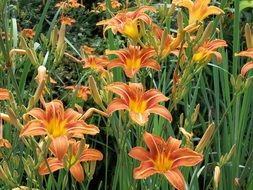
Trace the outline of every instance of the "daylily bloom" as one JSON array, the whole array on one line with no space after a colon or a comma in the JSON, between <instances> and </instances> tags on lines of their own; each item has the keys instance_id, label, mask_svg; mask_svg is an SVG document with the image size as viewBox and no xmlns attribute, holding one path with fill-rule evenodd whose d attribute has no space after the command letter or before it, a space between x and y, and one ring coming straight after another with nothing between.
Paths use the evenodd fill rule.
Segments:
<instances>
[{"instance_id":1,"label":"daylily bloom","mask_svg":"<svg viewBox=\"0 0 253 190\"><path fill-rule=\"evenodd\" d=\"M98 2L97 5L95 12L97 10L101 12L104 11L106 11L107 7L106 8L106 3L104 2ZM122 4L117 0L111 0L111 7L114 9L120 8Z\"/></svg>"},{"instance_id":2,"label":"daylily bloom","mask_svg":"<svg viewBox=\"0 0 253 190\"><path fill-rule=\"evenodd\" d=\"M62 24L71 26L72 24L76 22L75 19L69 18L71 17L63 16L63 14L60 18L61 25Z\"/></svg>"},{"instance_id":3,"label":"daylily bloom","mask_svg":"<svg viewBox=\"0 0 253 190\"><path fill-rule=\"evenodd\" d=\"M153 33L158 46L157 48L158 55L163 56L161 57L165 57L167 56L171 53L178 55L179 50L177 50L181 42L181 38L182 38L180 34L179 35L178 33L176 38L171 35L172 34L167 34L165 30L162 30L159 26L155 25L153 25L152 30Z\"/></svg>"},{"instance_id":4,"label":"daylily bloom","mask_svg":"<svg viewBox=\"0 0 253 190\"><path fill-rule=\"evenodd\" d=\"M113 60L107 65L108 69L110 69L116 67L122 67L127 77L132 78L138 72L140 68L147 67L151 68L158 71L160 70L160 66L158 62L152 58L156 53L154 49L149 47L140 49L140 47L138 46L134 46L130 45L127 49L115 50L107 51L107 54L114 54L118 56L119 57Z\"/></svg>"},{"instance_id":5,"label":"daylily bloom","mask_svg":"<svg viewBox=\"0 0 253 190\"><path fill-rule=\"evenodd\" d=\"M81 85L80 86L74 85L70 86L66 86L65 89L73 90L72 91L74 94L77 89L77 97L81 98L82 100L87 101L89 93L90 95L91 93L89 87Z\"/></svg>"},{"instance_id":6,"label":"daylily bloom","mask_svg":"<svg viewBox=\"0 0 253 190\"><path fill-rule=\"evenodd\" d=\"M249 70L253 68L253 61L249 61L251 62L247 62L242 68L241 71L241 75L245 76L245 75ZM243 56L251 58L253 58L253 48L250 48L245 51L241 51L240 53L234 55L239 56Z\"/></svg>"},{"instance_id":7,"label":"daylily bloom","mask_svg":"<svg viewBox=\"0 0 253 190\"><path fill-rule=\"evenodd\" d=\"M3 88L0 88L0 100L9 100L10 98L10 94L8 90Z\"/></svg>"},{"instance_id":8,"label":"daylily bloom","mask_svg":"<svg viewBox=\"0 0 253 190\"><path fill-rule=\"evenodd\" d=\"M96 24L99 25L107 25L104 30L104 32L109 29L112 29L112 31L115 35L118 32L122 33L124 35L133 39L134 40L138 40L138 39L140 36L138 28L139 22L141 20L145 22L146 24L151 25L152 21L150 17L144 12L149 11L155 12L155 7L143 6L137 9L137 10L124 13L123 12L119 13L110 19L101 21Z\"/></svg>"},{"instance_id":9,"label":"daylily bloom","mask_svg":"<svg viewBox=\"0 0 253 190\"><path fill-rule=\"evenodd\" d=\"M226 41L218 39L214 40L212 40L210 41L204 42L204 44L200 46L194 54L192 60L194 62L201 62L208 63L211 59L213 54L214 55L215 55L217 59L218 63L221 63L222 59L222 57L220 53L216 51L215 50L221 47L225 47L227 46Z\"/></svg>"},{"instance_id":10,"label":"daylily bloom","mask_svg":"<svg viewBox=\"0 0 253 190\"><path fill-rule=\"evenodd\" d=\"M36 136L47 135L52 139L52 143L58 145L58 149L61 150L66 144L66 137L75 137L82 138L84 134L94 135L100 132L97 126L86 124L81 118L82 114L79 113L70 108L65 111L63 105L63 103L59 100L54 100L50 102L45 104L45 111L39 108L34 108L24 115L25 120L30 116L35 118L25 124L23 128L20 133L20 137L29 136Z\"/></svg>"},{"instance_id":11,"label":"daylily bloom","mask_svg":"<svg viewBox=\"0 0 253 190\"><path fill-rule=\"evenodd\" d=\"M172 121L172 116L168 109L158 104L159 102L166 101L169 99L156 89L151 89L145 92L141 83L129 83L129 85L121 82L114 82L105 88L119 95L120 97L113 100L108 106L106 111L109 115L118 110L128 110L131 119L138 124L143 126L148 120L150 113L159 114L170 122Z\"/></svg>"},{"instance_id":12,"label":"daylily bloom","mask_svg":"<svg viewBox=\"0 0 253 190\"><path fill-rule=\"evenodd\" d=\"M68 0L68 2L60 2L55 5L55 7L57 7L61 9L66 10L71 8L75 8L84 7L83 5L77 2L77 0Z\"/></svg>"},{"instance_id":13,"label":"daylily bloom","mask_svg":"<svg viewBox=\"0 0 253 190\"><path fill-rule=\"evenodd\" d=\"M23 29L21 32L24 37L28 38L33 39L35 35L35 31L34 33L33 29Z\"/></svg>"},{"instance_id":14,"label":"daylily bloom","mask_svg":"<svg viewBox=\"0 0 253 190\"><path fill-rule=\"evenodd\" d=\"M173 3L177 6L181 6L187 8L189 11L189 25L194 24L198 21L202 21L207 17L210 15L215 15L224 14L224 11L219 8L215 6L208 6L211 0L196 0L193 2L190 0L173 0Z\"/></svg>"},{"instance_id":15,"label":"daylily bloom","mask_svg":"<svg viewBox=\"0 0 253 190\"><path fill-rule=\"evenodd\" d=\"M106 71L106 69L105 69L109 62L109 60L107 56L99 56L99 57L92 55L88 56L88 57L81 60L84 63L83 68L89 68L94 70L98 72L98 73L102 73Z\"/></svg>"},{"instance_id":16,"label":"daylily bloom","mask_svg":"<svg viewBox=\"0 0 253 190\"><path fill-rule=\"evenodd\" d=\"M134 169L133 175L134 179L144 179L156 173L164 175L169 182L178 190L185 190L185 181L183 176L178 167L183 166L193 166L197 164L203 160L202 154L200 154L188 148L180 148L181 141L176 139L170 136L166 142L160 137L151 134L145 131L144 136L144 140L149 150L146 150L142 147L135 147L130 151L128 155L135 159L141 161L140 166Z\"/></svg>"},{"instance_id":17,"label":"daylily bloom","mask_svg":"<svg viewBox=\"0 0 253 190\"><path fill-rule=\"evenodd\" d=\"M96 50L94 48L84 45L80 47L80 51L83 53L88 54L86 55L90 55Z\"/></svg>"},{"instance_id":18,"label":"daylily bloom","mask_svg":"<svg viewBox=\"0 0 253 190\"><path fill-rule=\"evenodd\" d=\"M81 164L81 162L93 161L102 160L103 156L101 152L95 149L91 149L87 143L83 148L83 150L79 150L81 148L80 146L80 142L74 142L76 141L70 142L68 140L68 144L67 149L65 149L64 155L64 159L58 157L56 149L53 146L49 148L55 157L51 157L47 159L48 166L46 162L42 162L42 163L39 168L39 174L42 175L46 175L54 172L60 169L64 168L64 166L68 168L75 179L79 182L83 181L84 179L84 170ZM70 144L72 144L72 150L68 150L70 149ZM78 153L80 151L82 152L79 156Z\"/></svg>"}]
</instances>

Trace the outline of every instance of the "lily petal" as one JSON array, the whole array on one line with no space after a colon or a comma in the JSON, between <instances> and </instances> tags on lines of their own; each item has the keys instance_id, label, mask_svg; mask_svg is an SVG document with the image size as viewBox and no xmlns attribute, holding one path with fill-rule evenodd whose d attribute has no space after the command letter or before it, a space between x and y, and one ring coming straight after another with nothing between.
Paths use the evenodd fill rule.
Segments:
<instances>
[{"instance_id":1,"label":"lily petal","mask_svg":"<svg viewBox=\"0 0 253 190\"><path fill-rule=\"evenodd\" d=\"M50 145L50 151L60 160L62 160L64 156L67 152L68 151L69 143L68 138L65 136L58 136L60 137L52 138L52 141Z\"/></svg>"},{"instance_id":2,"label":"lily petal","mask_svg":"<svg viewBox=\"0 0 253 190\"><path fill-rule=\"evenodd\" d=\"M185 181L183 176L179 170L177 169L173 169L175 170L170 170L164 173L164 174L167 179L176 189L181 190L185 190Z\"/></svg>"},{"instance_id":3,"label":"lily petal","mask_svg":"<svg viewBox=\"0 0 253 190\"><path fill-rule=\"evenodd\" d=\"M171 153L171 157L174 161L172 167L172 168L176 168L180 166L193 166L197 164L203 160L203 155L196 152L188 148L182 148L177 150L176 150Z\"/></svg>"},{"instance_id":4,"label":"lily petal","mask_svg":"<svg viewBox=\"0 0 253 190\"><path fill-rule=\"evenodd\" d=\"M148 109L147 111L151 112L149 113L154 113L159 115L163 117L169 121L170 122L172 122L172 116L168 109L167 109L164 107L160 105L157 105L153 107Z\"/></svg>"},{"instance_id":5,"label":"lily petal","mask_svg":"<svg viewBox=\"0 0 253 190\"><path fill-rule=\"evenodd\" d=\"M103 154L99 151L95 149L86 149L86 151L85 149L81 155L80 160L81 161L91 161L102 160L103 158Z\"/></svg>"},{"instance_id":6,"label":"lily petal","mask_svg":"<svg viewBox=\"0 0 253 190\"><path fill-rule=\"evenodd\" d=\"M56 158L48 158L47 160L48 166L47 165L44 161L39 167L39 174L42 175L46 175L50 173L52 173L60 169L64 168L63 163ZM47 167L49 166L49 168Z\"/></svg>"},{"instance_id":7,"label":"lily petal","mask_svg":"<svg viewBox=\"0 0 253 190\"><path fill-rule=\"evenodd\" d=\"M95 135L100 132L99 128L94 125L90 125L86 124L83 120L77 120L79 121L69 122L68 125L67 123L65 127L68 128L67 131L68 133L73 134L79 134L77 133L84 134Z\"/></svg>"},{"instance_id":8,"label":"lily petal","mask_svg":"<svg viewBox=\"0 0 253 190\"><path fill-rule=\"evenodd\" d=\"M253 61L247 63L242 67L241 72L241 73L244 77L246 73L251 69L253 69Z\"/></svg>"},{"instance_id":9,"label":"lily petal","mask_svg":"<svg viewBox=\"0 0 253 190\"><path fill-rule=\"evenodd\" d=\"M141 162L140 166L134 169L133 175L134 179L145 179L150 176L158 172L155 170L154 165L152 161L143 161L145 162Z\"/></svg>"},{"instance_id":10,"label":"lily petal","mask_svg":"<svg viewBox=\"0 0 253 190\"><path fill-rule=\"evenodd\" d=\"M45 126L42 121L38 120L32 120L28 122L21 131L19 136L21 137L26 136L32 136L45 135L47 134L47 130Z\"/></svg>"},{"instance_id":11,"label":"lily petal","mask_svg":"<svg viewBox=\"0 0 253 190\"><path fill-rule=\"evenodd\" d=\"M128 110L128 105L126 105L125 101L122 99L114 99L109 105L107 108L106 113L110 115L114 112L120 110Z\"/></svg>"},{"instance_id":12,"label":"lily petal","mask_svg":"<svg viewBox=\"0 0 253 190\"><path fill-rule=\"evenodd\" d=\"M80 163L77 163L71 167L70 170L70 171L73 176L78 182L82 182L84 179L84 175L83 168Z\"/></svg>"},{"instance_id":13,"label":"lily petal","mask_svg":"<svg viewBox=\"0 0 253 190\"><path fill-rule=\"evenodd\" d=\"M129 156L140 161L146 161L150 159L150 156L148 152L142 147L135 147L133 148L132 148L130 152L128 154Z\"/></svg>"}]
</instances>

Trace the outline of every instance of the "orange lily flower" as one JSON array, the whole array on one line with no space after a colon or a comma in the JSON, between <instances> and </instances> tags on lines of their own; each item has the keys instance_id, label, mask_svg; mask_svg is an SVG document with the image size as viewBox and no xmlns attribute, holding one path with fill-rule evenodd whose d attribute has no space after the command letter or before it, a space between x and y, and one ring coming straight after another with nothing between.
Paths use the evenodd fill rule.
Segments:
<instances>
[{"instance_id":1,"label":"orange lily flower","mask_svg":"<svg viewBox=\"0 0 253 190\"><path fill-rule=\"evenodd\" d=\"M131 119L135 122L142 126L147 123L150 113L159 114L170 122L172 121L172 116L168 109L158 104L159 102L166 101L169 99L156 89L151 89L145 92L143 87L141 83L129 83L129 85L121 82L115 82L105 87L109 90L119 95L120 97L113 100L109 105L106 111L109 115L118 110L128 110Z\"/></svg>"},{"instance_id":2,"label":"orange lily flower","mask_svg":"<svg viewBox=\"0 0 253 190\"><path fill-rule=\"evenodd\" d=\"M195 22L198 21L202 21L207 17L210 15L215 15L224 14L224 11L219 8L215 6L208 6L211 0L196 0L193 2L190 0L173 0L172 4L173 3L177 6L181 6L187 8L189 11L189 25L197 23Z\"/></svg>"},{"instance_id":3,"label":"orange lily flower","mask_svg":"<svg viewBox=\"0 0 253 190\"><path fill-rule=\"evenodd\" d=\"M72 24L76 22L75 19L69 18L71 17L63 16L63 14L60 18L61 25L62 24L71 26Z\"/></svg>"},{"instance_id":4,"label":"orange lily flower","mask_svg":"<svg viewBox=\"0 0 253 190\"><path fill-rule=\"evenodd\" d=\"M24 37L28 38L33 39L35 35L35 31L34 33L33 29L23 29L21 32Z\"/></svg>"},{"instance_id":5,"label":"orange lily flower","mask_svg":"<svg viewBox=\"0 0 253 190\"><path fill-rule=\"evenodd\" d=\"M10 94L8 90L3 88L0 88L0 100L9 100L10 98Z\"/></svg>"},{"instance_id":6,"label":"orange lily flower","mask_svg":"<svg viewBox=\"0 0 253 190\"><path fill-rule=\"evenodd\" d=\"M96 50L94 48L84 45L80 47L80 51L83 53L88 54L86 55L90 55Z\"/></svg>"},{"instance_id":7,"label":"orange lily flower","mask_svg":"<svg viewBox=\"0 0 253 190\"><path fill-rule=\"evenodd\" d=\"M57 144L58 150L62 150L62 147L66 146L66 137L75 137L82 138L84 134L94 135L99 133L99 128L93 125L89 125L79 118L83 115L79 113L70 108L64 111L63 103L59 100L54 100L45 104L45 111L39 108L34 108L24 115L25 120L29 116L33 117L34 119L28 122L23 128L20 133L20 137L28 136L32 136L47 135L52 139L52 144ZM63 156L63 151L61 155Z\"/></svg>"},{"instance_id":8,"label":"orange lily flower","mask_svg":"<svg viewBox=\"0 0 253 190\"><path fill-rule=\"evenodd\" d=\"M216 40L208 41L206 42L198 48L198 50L194 53L193 58L192 57L193 62L204 62L206 63L210 61L212 57L212 55L215 55L217 59L218 63L221 63L222 59L222 57L220 53L216 51L213 51L221 47L225 47L227 46L226 41L217 39Z\"/></svg>"},{"instance_id":9,"label":"orange lily flower","mask_svg":"<svg viewBox=\"0 0 253 190\"><path fill-rule=\"evenodd\" d=\"M98 2L97 4L97 8L96 9L101 12L106 11L107 7L106 8L106 3L104 2ZM111 0L111 7L114 9L120 8L122 5L118 0Z\"/></svg>"},{"instance_id":10,"label":"orange lily flower","mask_svg":"<svg viewBox=\"0 0 253 190\"><path fill-rule=\"evenodd\" d=\"M249 61L251 62L247 62L242 68L241 71L241 75L244 76L245 76L245 75L249 70L253 68L253 61ZM245 51L241 51L240 53L234 55L237 56L243 56L251 58L253 58L253 48L250 48Z\"/></svg>"},{"instance_id":11,"label":"orange lily flower","mask_svg":"<svg viewBox=\"0 0 253 190\"><path fill-rule=\"evenodd\" d=\"M71 8L75 8L84 7L83 5L77 2L77 0L70 0L67 2L60 2L55 5L55 7L57 7L61 9L66 10Z\"/></svg>"},{"instance_id":12,"label":"orange lily flower","mask_svg":"<svg viewBox=\"0 0 253 190\"><path fill-rule=\"evenodd\" d=\"M93 161L102 160L103 158L103 154L99 151L95 149L91 149L87 143L84 147L79 157L78 152L80 148L80 142L74 142L76 141L70 142L68 140L68 144L66 149L65 150L64 155L64 159L58 157L55 147L51 146L50 149L53 154L56 157L51 157L47 159L48 166L46 162L42 162L42 163L39 168L39 174L42 175L46 175L54 172L67 166L67 167L70 171L72 175L78 182L82 182L84 179L84 174L83 170L84 170L81 164L81 162ZM72 150L69 151L70 148L69 144L72 144Z\"/></svg>"},{"instance_id":13,"label":"orange lily flower","mask_svg":"<svg viewBox=\"0 0 253 190\"><path fill-rule=\"evenodd\" d=\"M156 39L158 46L159 49L157 51L159 56L160 54L162 57L166 57L167 56L171 53L172 53L177 56L178 56L179 49L178 51L177 49L181 42L181 38L180 34L177 34L177 36L175 39L172 35L168 34L165 36L164 36L166 31L161 29L159 26L155 25L153 25L152 31L153 31L155 39ZM163 40L165 41L162 41Z\"/></svg>"},{"instance_id":14,"label":"orange lily flower","mask_svg":"<svg viewBox=\"0 0 253 190\"><path fill-rule=\"evenodd\" d=\"M202 154L200 154L188 148L180 148L181 141L176 139L170 136L166 142L160 137L151 134L145 131L144 136L144 140L149 150L148 151L141 147L135 147L130 151L128 155L133 158L141 161L140 166L134 169L133 175L134 179L144 179L156 173L164 175L169 182L178 190L185 190L185 181L183 176L178 167L183 166L193 166L197 164L203 160Z\"/></svg>"},{"instance_id":15,"label":"orange lily flower","mask_svg":"<svg viewBox=\"0 0 253 190\"><path fill-rule=\"evenodd\" d=\"M89 68L94 70L99 73L102 73L106 71L105 69L107 65L109 62L109 60L107 56L99 56L99 57L92 55L91 55L86 58L82 59L83 64L84 62L83 68Z\"/></svg>"},{"instance_id":16,"label":"orange lily flower","mask_svg":"<svg viewBox=\"0 0 253 190\"><path fill-rule=\"evenodd\" d=\"M107 51L107 54L114 54L118 56L118 58L113 60L107 65L108 69L110 69L116 67L122 67L127 77L132 78L137 73L140 68L147 67L151 68L158 71L160 70L160 66L158 62L151 58L157 54L153 48L142 48L141 50L139 46L133 46L131 45L126 49Z\"/></svg>"},{"instance_id":17,"label":"orange lily flower","mask_svg":"<svg viewBox=\"0 0 253 190\"><path fill-rule=\"evenodd\" d=\"M67 89L72 90L73 94L77 89L78 93L77 91L77 97L81 98L82 100L87 101L89 93L90 95L91 93L89 87L81 85L80 86L74 85L70 86L66 86L65 89Z\"/></svg>"},{"instance_id":18,"label":"orange lily flower","mask_svg":"<svg viewBox=\"0 0 253 190\"><path fill-rule=\"evenodd\" d=\"M138 39L140 36L138 28L139 23L138 22L140 19L149 25L151 25L152 21L149 16L145 13L143 12L150 11L155 12L155 8L154 7L146 6L142 6L136 10L125 13L119 13L112 18L110 19L101 21L96 24L99 25L107 25L104 30L104 32L109 29L112 29L112 31L115 35L118 32L122 33L124 35L133 39L134 40L138 40Z\"/></svg>"}]
</instances>

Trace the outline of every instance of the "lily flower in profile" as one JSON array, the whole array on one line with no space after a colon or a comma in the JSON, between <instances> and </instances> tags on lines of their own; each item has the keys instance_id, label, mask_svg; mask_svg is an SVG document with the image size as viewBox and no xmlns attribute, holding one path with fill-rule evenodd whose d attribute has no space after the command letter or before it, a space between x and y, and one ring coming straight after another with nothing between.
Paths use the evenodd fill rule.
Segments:
<instances>
[{"instance_id":1,"label":"lily flower in profile","mask_svg":"<svg viewBox=\"0 0 253 190\"><path fill-rule=\"evenodd\" d=\"M22 35L27 38L33 39L35 35L35 33L33 29L31 29L25 28L27 29L23 29L21 32Z\"/></svg>"},{"instance_id":2,"label":"lily flower in profile","mask_svg":"<svg viewBox=\"0 0 253 190\"><path fill-rule=\"evenodd\" d=\"M42 175L46 175L54 172L60 169L61 169L65 168L70 170L70 172L75 179L79 182L81 182L85 179L84 174L84 170L81 164L81 162L93 161L102 160L103 158L103 154L99 151L95 149L91 149L88 144L85 144L82 148L80 141L78 142L72 141L68 141L67 148L64 153L64 158L59 158L57 153L57 149L51 145L50 149L53 154L56 157L51 157L47 159L47 163L43 161L39 167L39 174Z\"/></svg>"},{"instance_id":3,"label":"lily flower in profile","mask_svg":"<svg viewBox=\"0 0 253 190\"><path fill-rule=\"evenodd\" d=\"M134 46L130 45L127 49L115 50L110 50L105 53L110 54L114 54L118 56L119 57L113 60L107 65L108 69L111 69L117 67L122 67L127 77L132 78L138 72L140 68L147 67L151 68L158 71L160 70L160 66L158 62L152 58L156 53L154 49L149 47L140 49L140 47L138 46Z\"/></svg>"},{"instance_id":4,"label":"lily flower in profile","mask_svg":"<svg viewBox=\"0 0 253 190\"><path fill-rule=\"evenodd\" d=\"M142 126L148 122L148 118L151 112L152 113L158 114L166 119L170 122L172 121L172 116L168 109L158 104L160 102L166 101L169 99L156 89L151 89L145 92L142 83L129 83L129 85L121 82L115 82L105 87L109 90L119 95L120 97L113 100L108 106L106 111L109 115L118 110L128 110L131 119L135 122Z\"/></svg>"},{"instance_id":5,"label":"lily flower in profile","mask_svg":"<svg viewBox=\"0 0 253 190\"><path fill-rule=\"evenodd\" d=\"M72 24L76 22L75 19L73 19L69 17L62 15L60 18L61 25L62 24L71 26Z\"/></svg>"},{"instance_id":6,"label":"lily flower in profile","mask_svg":"<svg viewBox=\"0 0 253 190\"><path fill-rule=\"evenodd\" d=\"M134 169L133 175L134 179L144 179L148 177L157 173L164 175L169 182L178 190L185 190L185 181L183 176L178 167L183 166L193 166L197 164L203 160L203 155L198 153L188 148L180 148L181 141L170 136L166 142L160 137L153 135L145 131L144 136L144 140L149 150L146 150L142 147L135 147L130 151L128 155L133 158L141 161L140 166Z\"/></svg>"},{"instance_id":7,"label":"lily flower in profile","mask_svg":"<svg viewBox=\"0 0 253 190\"><path fill-rule=\"evenodd\" d=\"M152 21L150 17L144 12L149 11L155 12L156 11L154 7L147 6L143 6L134 11L130 11L125 13L123 12L117 14L113 17L110 19L101 21L96 24L99 25L107 25L104 30L104 32L108 30L108 29L112 29L112 31L115 35L118 32L124 35L133 39L134 40L138 40L140 36L139 29L138 30L139 22L140 20L144 22L149 25L151 25Z\"/></svg>"},{"instance_id":8,"label":"lily flower in profile","mask_svg":"<svg viewBox=\"0 0 253 190\"><path fill-rule=\"evenodd\" d=\"M89 88L89 87L81 85L80 86L76 85L71 85L73 86L66 86L65 89L73 90L72 91L74 94L77 89L77 97L81 98L82 100L87 101L88 99L88 95L92 93L91 92Z\"/></svg>"},{"instance_id":9,"label":"lily flower in profile","mask_svg":"<svg viewBox=\"0 0 253 190\"><path fill-rule=\"evenodd\" d=\"M240 53L235 54L235 56L244 56L249 58L253 58L253 48L249 48L245 51L241 51ZM249 61L251 62L247 62L242 68L241 71L241 75L244 76L245 76L245 75L249 70L253 69L253 61Z\"/></svg>"},{"instance_id":10,"label":"lily flower in profile","mask_svg":"<svg viewBox=\"0 0 253 190\"><path fill-rule=\"evenodd\" d=\"M101 73L106 72L106 69L105 69L109 63L109 60L107 56L99 56L91 55L86 58L84 58L80 61L85 64L83 64L83 68L89 68L96 71L96 72Z\"/></svg>"},{"instance_id":11,"label":"lily flower in profile","mask_svg":"<svg viewBox=\"0 0 253 190\"><path fill-rule=\"evenodd\" d=\"M171 2L177 6L181 6L187 8L189 11L189 25L194 24L198 21L200 22L202 21L210 15L215 15L224 14L224 11L219 8L215 6L208 6L211 0L195 0L194 2L190 0L173 0L173 2Z\"/></svg>"},{"instance_id":12,"label":"lily flower in profile","mask_svg":"<svg viewBox=\"0 0 253 190\"><path fill-rule=\"evenodd\" d=\"M212 40L210 41L204 42L204 44L200 46L194 54L192 60L194 62L201 62L208 63L211 59L213 54L214 55L215 55L217 59L218 63L221 63L222 59L222 57L220 53L216 51L215 50L221 47L225 47L227 46L226 41L218 39L214 40Z\"/></svg>"},{"instance_id":13,"label":"lily flower in profile","mask_svg":"<svg viewBox=\"0 0 253 190\"><path fill-rule=\"evenodd\" d=\"M45 111L39 108L34 108L24 115L25 121L30 115L33 119L27 122L23 128L20 133L20 137L29 136L37 136L46 135L50 137L52 141L51 143L56 144L58 148L58 150L62 150L62 147L66 147L67 143L66 138L75 137L82 138L84 134L93 135L99 133L99 128L93 125L86 124L84 120L80 119L83 115L79 113L70 108L65 111L63 105L63 103L59 100L54 100L45 104Z\"/></svg>"}]
</instances>

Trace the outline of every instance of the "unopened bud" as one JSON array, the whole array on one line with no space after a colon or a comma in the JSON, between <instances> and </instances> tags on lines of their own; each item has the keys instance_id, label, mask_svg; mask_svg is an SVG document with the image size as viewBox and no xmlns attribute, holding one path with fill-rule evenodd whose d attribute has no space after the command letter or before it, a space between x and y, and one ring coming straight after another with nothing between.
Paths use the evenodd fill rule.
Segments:
<instances>
[{"instance_id":1,"label":"unopened bud","mask_svg":"<svg viewBox=\"0 0 253 190\"><path fill-rule=\"evenodd\" d=\"M205 147L209 144L211 139L213 135L215 130L215 126L214 123L211 123L206 130L204 134L200 140L196 148L195 149L196 152L201 153L202 153Z\"/></svg>"},{"instance_id":2,"label":"unopened bud","mask_svg":"<svg viewBox=\"0 0 253 190\"><path fill-rule=\"evenodd\" d=\"M215 189L219 189L218 188L220 177L220 171L221 173L220 168L219 166L215 166L214 173L214 185Z\"/></svg>"},{"instance_id":3,"label":"unopened bud","mask_svg":"<svg viewBox=\"0 0 253 190\"><path fill-rule=\"evenodd\" d=\"M102 100L99 94L96 83L93 77L94 76L89 76L89 87L91 91L91 94L95 102L96 103L103 108L104 106L102 102Z\"/></svg>"}]
</instances>

